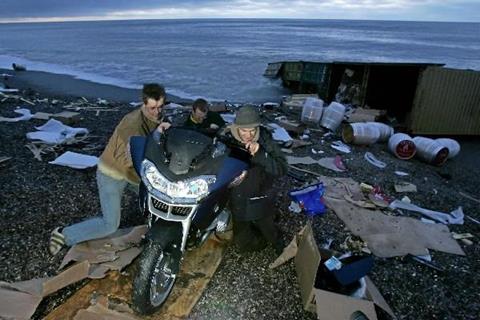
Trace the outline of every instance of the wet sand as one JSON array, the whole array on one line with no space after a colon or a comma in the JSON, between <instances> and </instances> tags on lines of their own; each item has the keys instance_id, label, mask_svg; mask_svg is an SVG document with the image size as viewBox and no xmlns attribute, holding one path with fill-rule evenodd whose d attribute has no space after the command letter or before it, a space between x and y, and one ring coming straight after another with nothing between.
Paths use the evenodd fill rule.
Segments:
<instances>
[{"instance_id":1,"label":"wet sand","mask_svg":"<svg viewBox=\"0 0 480 320\"><path fill-rule=\"evenodd\" d=\"M61 74L39 71L16 71L0 68L0 74L8 74L12 77L2 77L2 81L6 87L18 89L30 89L40 92L45 96L68 97L84 97L88 99L93 99L100 98L112 101L127 103L140 100L141 89L132 89L111 85L98 83L86 80L76 78L70 75ZM188 100L167 94L167 100L179 103L182 102L188 102Z\"/></svg>"}]
</instances>

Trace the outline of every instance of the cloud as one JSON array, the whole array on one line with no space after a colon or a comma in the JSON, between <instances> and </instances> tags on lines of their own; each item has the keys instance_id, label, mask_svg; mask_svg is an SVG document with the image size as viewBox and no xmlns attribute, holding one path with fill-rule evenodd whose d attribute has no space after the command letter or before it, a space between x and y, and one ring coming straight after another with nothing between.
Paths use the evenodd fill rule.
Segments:
<instances>
[{"instance_id":1,"label":"cloud","mask_svg":"<svg viewBox=\"0 0 480 320\"><path fill-rule=\"evenodd\" d=\"M75 1L53 0L0 0L0 21L29 20L78 20L127 19L210 18L303 18L362 19L409 20L480 21L480 2L476 0L257 0L167 0L163 1L153 0L140 0L136 1L126 0L87 0Z\"/></svg>"}]
</instances>

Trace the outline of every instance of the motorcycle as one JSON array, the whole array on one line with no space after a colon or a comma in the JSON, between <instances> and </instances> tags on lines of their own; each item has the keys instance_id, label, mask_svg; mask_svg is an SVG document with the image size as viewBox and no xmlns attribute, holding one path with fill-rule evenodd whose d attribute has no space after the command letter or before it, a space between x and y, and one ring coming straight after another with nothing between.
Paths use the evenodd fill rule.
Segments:
<instances>
[{"instance_id":1,"label":"motorcycle","mask_svg":"<svg viewBox=\"0 0 480 320\"><path fill-rule=\"evenodd\" d=\"M147 219L149 228L146 244L138 263L138 271L134 279L132 296L133 308L138 314L149 314L155 312L167 299L175 283L185 251L199 247L213 232L225 232L230 219L230 213L225 208L228 200L230 188L239 184L245 178L248 167L248 154L241 146L230 143L226 140L186 128L171 128L161 135L155 134L145 137L132 137L130 141L130 150L134 166L141 180L139 191L139 203L140 209Z\"/></svg>"}]
</instances>

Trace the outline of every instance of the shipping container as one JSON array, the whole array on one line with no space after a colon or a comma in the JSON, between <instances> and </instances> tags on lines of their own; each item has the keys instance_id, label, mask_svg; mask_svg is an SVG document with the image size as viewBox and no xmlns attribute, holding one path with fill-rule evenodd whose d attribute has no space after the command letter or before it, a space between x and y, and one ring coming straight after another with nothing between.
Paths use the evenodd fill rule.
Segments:
<instances>
[{"instance_id":1,"label":"shipping container","mask_svg":"<svg viewBox=\"0 0 480 320\"><path fill-rule=\"evenodd\" d=\"M414 134L447 135L480 135L480 71L452 69L444 68L442 64L422 63L381 63L340 61L324 62L289 61L275 67L284 72L278 72L277 76L282 78L284 86L291 88L294 93L315 93L327 103L336 101L357 107L385 110L390 117L394 117L406 126L407 131Z\"/></svg>"}]
</instances>

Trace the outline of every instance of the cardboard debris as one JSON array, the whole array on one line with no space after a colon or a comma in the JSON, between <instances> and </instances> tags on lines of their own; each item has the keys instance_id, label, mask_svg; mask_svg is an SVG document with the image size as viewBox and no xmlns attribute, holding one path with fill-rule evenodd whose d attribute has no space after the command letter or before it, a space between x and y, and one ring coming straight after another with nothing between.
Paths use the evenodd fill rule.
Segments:
<instances>
[{"instance_id":1,"label":"cardboard debris","mask_svg":"<svg viewBox=\"0 0 480 320\"><path fill-rule=\"evenodd\" d=\"M31 318L42 299L42 297L34 296L30 294L18 291L6 290L0 286L0 318L11 319L26 320Z\"/></svg>"},{"instance_id":2,"label":"cardboard debris","mask_svg":"<svg viewBox=\"0 0 480 320\"><path fill-rule=\"evenodd\" d=\"M39 304L43 298L67 286L83 279L87 277L90 265L87 260L73 266L54 277L50 278L34 279L15 283L11 283L0 282L0 318L26 319L30 319Z\"/></svg>"},{"instance_id":3,"label":"cardboard debris","mask_svg":"<svg viewBox=\"0 0 480 320\"><path fill-rule=\"evenodd\" d=\"M312 143L311 142L295 139L293 139L293 142L290 148L294 149L306 146L312 145Z\"/></svg>"},{"instance_id":4,"label":"cardboard debris","mask_svg":"<svg viewBox=\"0 0 480 320\"><path fill-rule=\"evenodd\" d=\"M79 121L80 119L81 114L77 112L67 111L61 111L63 112L53 114L51 113L39 112L35 113L32 117L33 119L44 120L54 119L62 122L63 123L68 125L73 124Z\"/></svg>"},{"instance_id":5,"label":"cardboard debris","mask_svg":"<svg viewBox=\"0 0 480 320\"><path fill-rule=\"evenodd\" d=\"M57 275L53 277L49 278L34 279L15 283L0 282L0 319L6 318L21 319L30 319L39 304L43 298L71 284L87 278L100 278L105 276L107 271L112 270L121 270L133 261L141 252L141 248L131 246L140 242L141 238L147 231L147 227L145 225L132 228L119 230L110 237L91 241L84 242L75 246L70 249L62 262L60 269L72 261L81 261ZM104 318L107 319L122 319L120 318ZM94 264L99 262L103 262L100 264ZM92 318L95 319L104 319L102 318Z\"/></svg>"},{"instance_id":6,"label":"cardboard debris","mask_svg":"<svg viewBox=\"0 0 480 320\"><path fill-rule=\"evenodd\" d=\"M332 254L327 250L319 249L314 238L312 229L310 224L307 224L295 237L291 244L287 247L279 258L269 266L274 268L293 257L295 258L295 266L301 294L302 302L304 309L311 312L316 312L318 320L325 320L351 319L352 315L358 310L366 314L370 320L375 320L377 318L374 306L376 305L381 308L396 320L395 315L371 280L365 276L366 286L366 299L360 299L320 289L315 287L315 282L319 265L321 261L329 258Z\"/></svg>"},{"instance_id":7,"label":"cardboard debris","mask_svg":"<svg viewBox=\"0 0 480 320\"><path fill-rule=\"evenodd\" d=\"M359 107L354 109L353 110L351 114L347 116L347 120L346 121L350 123L361 122L374 122L380 118L382 116L386 114L386 110L368 109L367 109Z\"/></svg>"},{"instance_id":8,"label":"cardboard debris","mask_svg":"<svg viewBox=\"0 0 480 320\"><path fill-rule=\"evenodd\" d=\"M277 120L278 124L286 130L292 132L299 134L302 134L305 128L305 125L304 125L299 122L282 118Z\"/></svg>"},{"instance_id":9,"label":"cardboard debris","mask_svg":"<svg viewBox=\"0 0 480 320\"><path fill-rule=\"evenodd\" d=\"M316 160L308 156L306 157L302 157L286 156L286 157L288 164L292 165L299 164L304 164L308 165L313 164L317 164L325 168L332 170L336 172L341 172L346 171L339 168L335 165L335 157L323 158Z\"/></svg>"},{"instance_id":10,"label":"cardboard debris","mask_svg":"<svg viewBox=\"0 0 480 320\"><path fill-rule=\"evenodd\" d=\"M41 120L49 120L53 114L49 113L41 112L36 112L36 113L32 115L33 120L34 119Z\"/></svg>"},{"instance_id":11,"label":"cardboard debris","mask_svg":"<svg viewBox=\"0 0 480 320\"><path fill-rule=\"evenodd\" d=\"M359 184L354 180L350 178L338 178L323 176L321 176L320 179L324 184L325 188L325 196L335 199L344 200L346 194L352 201L361 201L365 200L365 198Z\"/></svg>"},{"instance_id":12,"label":"cardboard debris","mask_svg":"<svg viewBox=\"0 0 480 320\"><path fill-rule=\"evenodd\" d=\"M219 265L227 245L226 241L231 240L232 233L228 232L222 235L222 239L218 240L215 236L211 236L200 248L191 251L187 251L183 260L177 282L166 302L155 315L147 319L186 319L204 291ZM89 307L93 295L98 304L102 296L109 296L108 304L100 301L101 304L111 310L118 312L125 317L131 311L125 306L114 306L112 301L123 301L130 304L133 279L133 274L129 272L122 273L110 271L104 279L91 281L60 306L44 318L46 320L73 319L80 309L86 309L92 311ZM96 317L87 319L105 319ZM94 313L102 313L94 310Z\"/></svg>"},{"instance_id":13,"label":"cardboard debris","mask_svg":"<svg viewBox=\"0 0 480 320\"><path fill-rule=\"evenodd\" d=\"M327 206L333 210L352 232L353 234L362 238L368 245L373 254L380 257L386 257L403 256L409 254L416 255L424 255L428 254L428 249L432 249L449 253L461 255L465 255L462 249L451 235L447 226L438 224L428 224L412 218L387 216L378 210L368 210L356 207L346 201L329 198L326 194L325 199Z\"/></svg>"},{"instance_id":14,"label":"cardboard debris","mask_svg":"<svg viewBox=\"0 0 480 320\"><path fill-rule=\"evenodd\" d=\"M133 245L137 244L141 241L142 237L147 231L147 225L142 225L131 228L118 230L113 234L108 237L96 240L93 240L81 243L74 246L67 252L59 268L62 268L72 261L81 261L86 260L93 264L94 263L99 263L116 260L118 257L116 253L127 249Z\"/></svg>"}]
</instances>

